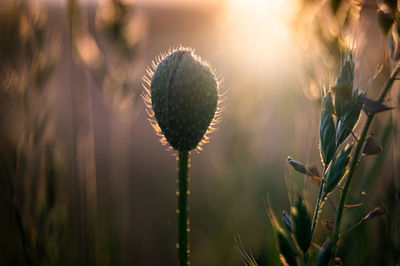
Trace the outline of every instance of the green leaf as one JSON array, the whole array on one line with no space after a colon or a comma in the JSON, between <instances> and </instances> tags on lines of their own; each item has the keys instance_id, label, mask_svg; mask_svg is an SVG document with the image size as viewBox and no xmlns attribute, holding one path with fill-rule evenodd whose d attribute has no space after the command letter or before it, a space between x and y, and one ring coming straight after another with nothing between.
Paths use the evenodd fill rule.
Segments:
<instances>
[{"instance_id":1,"label":"green leaf","mask_svg":"<svg viewBox=\"0 0 400 266\"><path fill-rule=\"evenodd\" d=\"M345 149L340 152L331 162L328 167L326 171L325 177L326 179L326 185L324 186L324 190L325 194L327 194L333 190L337 185L343 177L345 173L346 167L348 163L350 158L349 155L351 151L352 146L351 145L347 145Z\"/></svg>"},{"instance_id":2,"label":"green leaf","mask_svg":"<svg viewBox=\"0 0 400 266\"><path fill-rule=\"evenodd\" d=\"M334 122L332 115L333 109L331 93L329 91L324 98L323 105L323 109L321 113L320 130L320 149L321 155L324 165L328 165L334 155L336 151L336 143L335 138L336 134L336 130Z\"/></svg>"},{"instance_id":3,"label":"green leaf","mask_svg":"<svg viewBox=\"0 0 400 266\"><path fill-rule=\"evenodd\" d=\"M311 243L311 217L308 212L305 204L302 198L300 196L291 210L293 225L293 234L295 238L298 245L303 252L306 253Z\"/></svg>"}]
</instances>

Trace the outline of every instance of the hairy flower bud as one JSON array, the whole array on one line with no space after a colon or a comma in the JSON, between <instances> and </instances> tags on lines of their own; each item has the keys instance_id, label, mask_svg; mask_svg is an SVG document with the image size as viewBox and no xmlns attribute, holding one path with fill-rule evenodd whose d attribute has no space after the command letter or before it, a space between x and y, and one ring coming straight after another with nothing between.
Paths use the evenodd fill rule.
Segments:
<instances>
[{"instance_id":1,"label":"hairy flower bud","mask_svg":"<svg viewBox=\"0 0 400 266\"><path fill-rule=\"evenodd\" d=\"M196 56L192 50L187 48L180 48L173 51L153 64L154 72L150 71L150 79L145 80L151 89L147 91L150 95L145 96L145 101L153 110L157 125L153 124L153 127L158 126L157 132L164 136L167 142L176 150L181 152L195 149L198 145L202 143L203 138L211 128L210 126L217 110L219 97L218 92L218 81L213 71L209 65Z\"/></svg>"}]
</instances>

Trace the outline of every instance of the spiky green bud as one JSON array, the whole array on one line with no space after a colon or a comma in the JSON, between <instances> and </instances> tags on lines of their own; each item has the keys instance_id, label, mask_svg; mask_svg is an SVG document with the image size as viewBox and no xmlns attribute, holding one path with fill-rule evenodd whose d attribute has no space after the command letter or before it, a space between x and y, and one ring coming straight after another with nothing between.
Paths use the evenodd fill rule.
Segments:
<instances>
[{"instance_id":1,"label":"spiky green bud","mask_svg":"<svg viewBox=\"0 0 400 266\"><path fill-rule=\"evenodd\" d=\"M155 118L161 131L170 145L176 150L181 152L188 151L195 149L202 140L212 121L216 112L218 103L218 82L216 77L210 66L195 55L192 50L185 48L180 48L172 52L159 62L151 78L150 90L151 98L151 106L154 112Z\"/></svg>"}]
</instances>

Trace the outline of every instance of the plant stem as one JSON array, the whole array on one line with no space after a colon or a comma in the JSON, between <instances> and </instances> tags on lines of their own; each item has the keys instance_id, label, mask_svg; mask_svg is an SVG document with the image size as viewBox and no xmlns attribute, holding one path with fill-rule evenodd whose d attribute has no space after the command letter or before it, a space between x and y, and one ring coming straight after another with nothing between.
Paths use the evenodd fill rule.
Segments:
<instances>
[{"instance_id":1,"label":"plant stem","mask_svg":"<svg viewBox=\"0 0 400 266\"><path fill-rule=\"evenodd\" d=\"M356 147L351 163L347 178L342 192L340 196L334 231L332 241L333 246L335 246L339 238L340 228L341 221L345 202L348 190L357 165L359 156L369 128L371 124L374 114L369 114L358 141ZM389 78L386 82L384 86L378 99L379 102L382 102L385 96L389 90L392 86L394 81L395 81L396 77L400 70L400 62L395 68ZM335 249L334 253L337 251Z\"/></svg>"},{"instance_id":2,"label":"plant stem","mask_svg":"<svg viewBox=\"0 0 400 266\"><path fill-rule=\"evenodd\" d=\"M178 213L178 259L180 266L186 266L190 264L189 259L189 240L188 233L190 229L190 225L188 213L189 207L188 201L189 189L189 178L188 174L189 170L189 152L179 152L178 159L179 160L178 165Z\"/></svg>"},{"instance_id":3,"label":"plant stem","mask_svg":"<svg viewBox=\"0 0 400 266\"><path fill-rule=\"evenodd\" d=\"M311 230L311 239L312 239L315 229L317 219L319 211L320 206L323 201L322 199L321 201L321 197L325 198L325 193L323 197L322 194L324 183L324 177L321 182L319 193L317 200L315 209L313 217L312 225Z\"/></svg>"}]
</instances>

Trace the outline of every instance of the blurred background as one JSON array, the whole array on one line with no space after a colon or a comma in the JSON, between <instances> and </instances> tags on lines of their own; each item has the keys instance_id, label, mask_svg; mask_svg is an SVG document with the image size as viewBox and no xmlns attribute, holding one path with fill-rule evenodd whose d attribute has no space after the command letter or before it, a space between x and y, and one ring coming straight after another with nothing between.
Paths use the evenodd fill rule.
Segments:
<instances>
[{"instance_id":1,"label":"blurred background","mask_svg":"<svg viewBox=\"0 0 400 266\"><path fill-rule=\"evenodd\" d=\"M242 248L251 252L260 265L280 265L274 234L265 212L267 196L279 217L297 194L304 195L312 211L319 187L287 166L287 156L321 168L318 144L321 90L335 84L342 50L354 48L356 57L356 85L373 98L379 93L397 57L398 29L381 30L377 15L377 1L317 0L222 0L218 1L148 0L3 0L0 4L0 238L0 265L176 265L176 189L177 163L175 154L160 144L149 123L142 99L142 78L147 67L157 55L179 45L192 47L196 53L213 65L223 81L222 90L226 93L221 121L202 153L192 152L190 176L191 257L192 265L243 265L234 239L240 239ZM361 163L351 188L350 204L362 201L361 191L366 191L367 197L362 207L347 210L343 228L348 228L376 206L385 206L386 214L359 227L343 239L339 254L345 265L394 265L399 253L399 112L393 111L377 115L371 130L384 148L384 152ZM386 103L391 106L399 106L399 89L396 83ZM319 225L316 243L321 244L330 231ZM321 218L334 218L334 207L325 205ZM331 198L336 202L339 196L336 191Z\"/></svg>"}]
</instances>

